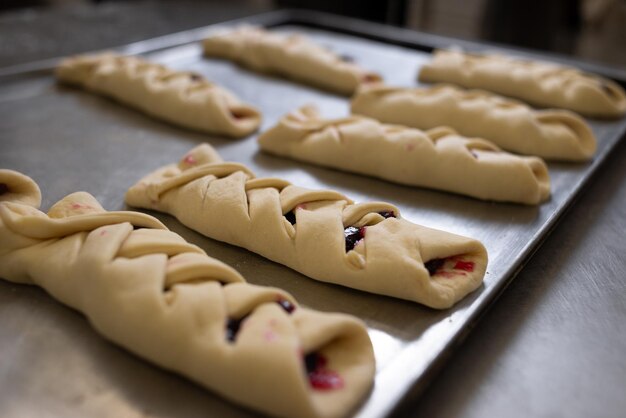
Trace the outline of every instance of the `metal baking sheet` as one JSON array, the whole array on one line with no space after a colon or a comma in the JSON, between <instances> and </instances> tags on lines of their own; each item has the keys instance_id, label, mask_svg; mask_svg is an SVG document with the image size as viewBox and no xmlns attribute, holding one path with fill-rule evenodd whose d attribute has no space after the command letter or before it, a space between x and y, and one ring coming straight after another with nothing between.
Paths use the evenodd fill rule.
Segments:
<instances>
[{"instance_id":1,"label":"metal baking sheet","mask_svg":"<svg viewBox=\"0 0 626 418\"><path fill-rule=\"evenodd\" d=\"M90 192L109 210L125 209L123 197L128 187L153 169L175 161L201 141L214 145L225 159L246 164L259 176L279 176L304 187L336 189L358 201L388 201L398 206L407 220L479 239L488 249L490 260L483 286L450 310L437 311L409 302L374 295L311 280L294 271L242 249L202 237L166 214L152 213L173 230L242 273L250 283L280 287L292 293L302 304L318 310L345 312L365 320L375 349L377 368L375 387L356 414L360 417L386 416L422 388L488 305L493 302L545 238L583 186L626 132L626 120L590 121L600 144L594 161L581 164L549 163L553 194L550 202L534 207L481 201L445 193L403 186L267 155L258 150L255 136L235 141L182 130L105 99L74 89L56 86L49 69L54 60L0 71L0 167L19 170L33 177L43 189L43 209L77 189ZM230 403L180 377L156 368L100 338L80 315L58 303L35 287L16 285L0 280L0 416L77 417L195 417L214 416L245 417L257 415ZM390 85L414 86L417 72L433 47L450 45L450 40L342 18L281 12L238 21L276 26L276 30L302 33L384 76ZM275 124L282 115L304 104L315 103L327 117L348 115L349 99L277 78L252 73L229 62L203 59L197 39L222 24L123 47L122 51L146 54L149 58L179 69L198 71L264 111L263 130ZM592 68L612 76L619 73L610 69ZM457 42L475 49L481 45Z\"/></svg>"}]
</instances>

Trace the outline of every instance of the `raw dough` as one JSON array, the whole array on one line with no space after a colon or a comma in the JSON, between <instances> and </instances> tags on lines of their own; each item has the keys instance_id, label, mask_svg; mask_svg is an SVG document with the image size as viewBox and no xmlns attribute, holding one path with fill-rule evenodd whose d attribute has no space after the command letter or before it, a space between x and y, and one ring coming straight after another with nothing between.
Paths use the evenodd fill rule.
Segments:
<instances>
[{"instance_id":1,"label":"raw dough","mask_svg":"<svg viewBox=\"0 0 626 418\"><path fill-rule=\"evenodd\" d=\"M40 200L39 187L29 178L11 170L0 170L0 239L0 277L16 283L39 285L59 301L83 313L96 330L110 340L164 368L177 372L235 402L268 414L285 417L340 417L348 415L366 396L372 385L375 368L372 346L366 330L360 321L346 315L320 313L298 306L290 295L278 289L247 284L237 272L165 228L156 218L136 212L106 212L91 195L84 192L73 193L55 204L47 214L36 210ZM307 372L306 363L318 364Z\"/></svg>"},{"instance_id":2,"label":"raw dough","mask_svg":"<svg viewBox=\"0 0 626 418\"><path fill-rule=\"evenodd\" d=\"M429 129L441 126L449 126L464 136L484 138L508 151L555 160L574 161L583 161L592 158L596 150L596 140L591 129L583 119L574 113L563 110L534 110L520 102L478 90L465 90L449 85L438 85L428 88L397 88L382 86L376 86L360 90L352 102L352 112L374 118L386 123L394 123L421 129Z\"/></svg>"},{"instance_id":3,"label":"raw dough","mask_svg":"<svg viewBox=\"0 0 626 418\"><path fill-rule=\"evenodd\" d=\"M370 175L403 184L427 187L466 195L482 199L530 204L537 204L550 197L550 183L547 166L538 157L521 157L501 151L490 142L476 138L463 138L448 128L436 128L427 132L396 125L385 125L373 119L357 116L331 120L321 118L316 108L308 106L286 115L276 126L262 134L258 140L262 149L275 154L357 173Z\"/></svg>"},{"instance_id":4,"label":"raw dough","mask_svg":"<svg viewBox=\"0 0 626 418\"><path fill-rule=\"evenodd\" d=\"M606 78L583 72L574 68L553 63L529 60L496 54L472 54L459 51L439 50L434 53L434 59L422 67L419 73L419 80L425 82L443 82L456 84L468 88L478 88L520 99L537 106L568 109L587 116L616 118L623 116L626 111L626 94L621 86Z\"/></svg>"},{"instance_id":5,"label":"raw dough","mask_svg":"<svg viewBox=\"0 0 626 418\"><path fill-rule=\"evenodd\" d=\"M110 97L155 117L183 127L203 132L234 137L246 136L257 130L261 121L261 114L256 108L242 102L229 91L210 82L200 75L189 72L175 71L137 57L105 53L101 54L76 56L62 61L56 70L56 76L60 82L81 87L87 90Z\"/></svg>"},{"instance_id":6,"label":"raw dough","mask_svg":"<svg viewBox=\"0 0 626 418\"><path fill-rule=\"evenodd\" d=\"M243 247L300 272L312 278L370 292L414 301L436 308L448 308L481 285L487 265L487 253L480 241L413 224L401 218L398 209L389 203L375 202L355 204L348 198L335 191L305 189L276 178L258 178L242 164L224 162L208 144L202 144L194 149L178 162L159 169L143 178L127 192L126 202L133 206L162 211L174 215L185 225L209 237Z\"/></svg>"},{"instance_id":7,"label":"raw dough","mask_svg":"<svg viewBox=\"0 0 626 418\"><path fill-rule=\"evenodd\" d=\"M276 74L325 89L346 95L352 95L361 84L381 81L380 75L363 69L354 63L348 61L331 51L316 44L304 36L298 35L288 35L271 32L259 27L247 26L242 26L237 28L212 35L203 41L204 52L205 56L227 59L259 72Z\"/></svg>"}]
</instances>

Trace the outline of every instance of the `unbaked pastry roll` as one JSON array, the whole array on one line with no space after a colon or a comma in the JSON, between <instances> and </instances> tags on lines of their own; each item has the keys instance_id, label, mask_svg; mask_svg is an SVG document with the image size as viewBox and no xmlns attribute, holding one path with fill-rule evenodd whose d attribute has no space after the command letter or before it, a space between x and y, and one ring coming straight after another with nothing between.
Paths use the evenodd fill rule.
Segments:
<instances>
[{"instance_id":1,"label":"unbaked pastry roll","mask_svg":"<svg viewBox=\"0 0 626 418\"><path fill-rule=\"evenodd\" d=\"M81 87L87 90L112 98L155 117L180 126L198 131L233 137L246 136L257 130L261 121L261 114L257 109L241 101L231 92L208 81L202 76L195 73L171 70L162 65L150 62L138 57L105 53L100 54L76 56L63 60L56 69L56 76L60 82Z\"/></svg>"},{"instance_id":2,"label":"unbaked pastry roll","mask_svg":"<svg viewBox=\"0 0 626 418\"><path fill-rule=\"evenodd\" d=\"M385 125L373 119L357 116L338 119L322 119L316 108L308 106L286 115L277 125L261 135L258 140L261 148L275 154L347 171L370 175L406 185L427 187L466 195L482 199L530 204L538 204L550 196L550 182L547 168L544 162L536 157L522 157L500 151L495 145L482 139L461 137L448 127L436 128L427 132L398 125Z\"/></svg>"},{"instance_id":3,"label":"unbaked pastry roll","mask_svg":"<svg viewBox=\"0 0 626 418\"><path fill-rule=\"evenodd\" d=\"M204 52L205 56L227 59L259 72L276 74L325 89L346 95L352 95L361 84L381 81L380 75L363 69L354 63L350 62L333 52L316 44L304 36L298 35L288 35L271 32L259 27L244 26L212 35L203 41Z\"/></svg>"},{"instance_id":4,"label":"unbaked pastry roll","mask_svg":"<svg viewBox=\"0 0 626 418\"><path fill-rule=\"evenodd\" d=\"M59 301L83 313L96 330L108 339L166 369L177 372L235 402L268 414L285 417L340 417L348 415L366 396L372 384L375 369L373 351L366 330L360 321L346 315L320 313L299 307L292 297L279 289L250 285L232 268L206 255L203 251L167 229L155 217L135 212L106 212L91 195L81 192L71 194L52 206L47 214L36 209L40 202L39 188L30 178L10 170L0 170L0 277L16 283L39 285Z\"/></svg>"},{"instance_id":5,"label":"unbaked pastry roll","mask_svg":"<svg viewBox=\"0 0 626 418\"><path fill-rule=\"evenodd\" d=\"M336 191L304 189L277 178L258 178L243 164L224 162L207 143L195 148L176 164L165 166L148 175L130 188L126 196L127 203L133 206L162 211L174 215L185 225L209 237L245 248L300 272L312 278L370 292L418 302L434 308L448 308L481 285L487 263L487 252L479 241L413 224L401 218L398 209L389 203L375 202L356 204Z\"/></svg>"},{"instance_id":6,"label":"unbaked pastry roll","mask_svg":"<svg viewBox=\"0 0 626 418\"><path fill-rule=\"evenodd\" d=\"M360 90L353 99L351 106L352 112L374 118L386 123L399 124L420 129L429 129L441 126L448 126L465 136L483 138L508 151L550 159L568 161L583 161L592 158L596 150L596 139L591 129L583 119L574 113L563 110L535 110L520 102L478 90L465 90L449 85L437 85L429 88L398 88L382 86L374 86Z\"/></svg>"},{"instance_id":7,"label":"unbaked pastry roll","mask_svg":"<svg viewBox=\"0 0 626 418\"><path fill-rule=\"evenodd\" d=\"M575 68L548 62L535 61L495 54L472 54L459 51L439 50L434 53L433 60L420 68L419 80L425 82L443 82L456 84L468 88L479 88L523 100L534 105L567 109L592 117L620 117L626 113L626 94L621 86L606 78L583 72Z\"/></svg>"}]
</instances>

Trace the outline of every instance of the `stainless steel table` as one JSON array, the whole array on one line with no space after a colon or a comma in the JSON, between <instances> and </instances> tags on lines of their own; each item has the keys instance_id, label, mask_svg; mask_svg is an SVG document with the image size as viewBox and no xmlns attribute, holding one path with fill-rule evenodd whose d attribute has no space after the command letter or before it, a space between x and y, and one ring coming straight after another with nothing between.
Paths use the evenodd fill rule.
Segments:
<instances>
[{"instance_id":1,"label":"stainless steel table","mask_svg":"<svg viewBox=\"0 0 626 418\"><path fill-rule=\"evenodd\" d=\"M539 250L464 342L453 354L429 388L399 412L399 416L485 417L490 416L524 417L529 416L553 417L623 416L626 408L626 289L624 274L626 268L626 167L622 162L626 157L626 144L622 143L598 173L576 203ZM190 7L187 1L168 6L152 1L128 4L84 7L81 12L22 12L0 17L0 65L6 65L85 50L102 48L253 13L263 9L254 2L239 7L210 5ZM86 20L91 22L89 36L80 36ZM159 25L155 26L154 19L160 16ZM121 28L112 35L111 27ZM174 13L175 19L162 18Z\"/></svg>"}]
</instances>

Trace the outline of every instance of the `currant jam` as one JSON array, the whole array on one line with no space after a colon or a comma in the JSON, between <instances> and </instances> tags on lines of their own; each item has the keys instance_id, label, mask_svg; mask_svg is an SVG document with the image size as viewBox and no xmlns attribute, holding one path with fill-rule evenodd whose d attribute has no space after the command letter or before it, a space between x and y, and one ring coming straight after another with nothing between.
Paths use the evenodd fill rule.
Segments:
<instances>
[{"instance_id":1,"label":"currant jam","mask_svg":"<svg viewBox=\"0 0 626 418\"><path fill-rule=\"evenodd\" d=\"M366 227L355 227L351 226L344 229L345 247L346 252L351 251L356 245L359 241L365 237L365 233Z\"/></svg>"}]
</instances>

